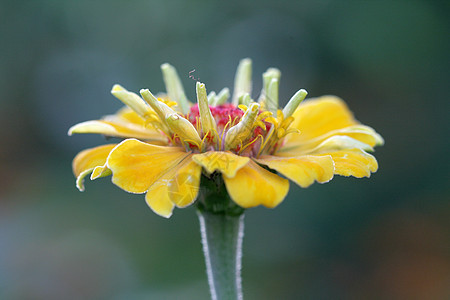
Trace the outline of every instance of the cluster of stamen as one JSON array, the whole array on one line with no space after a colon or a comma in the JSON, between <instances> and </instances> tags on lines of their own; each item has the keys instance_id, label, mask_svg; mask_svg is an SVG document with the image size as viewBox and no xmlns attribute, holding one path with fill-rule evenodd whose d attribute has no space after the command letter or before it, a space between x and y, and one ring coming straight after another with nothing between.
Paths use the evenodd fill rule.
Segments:
<instances>
[{"instance_id":1,"label":"cluster of stamen","mask_svg":"<svg viewBox=\"0 0 450 300\"><path fill-rule=\"evenodd\" d=\"M229 103L226 103L221 105L215 106L209 106L211 112L216 122L219 132L221 132L226 125L232 120L231 126L234 126L238 120L240 120L244 113L243 111L237 108L233 105ZM188 120L196 127L200 127L200 114L198 104L194 104L190 109L190 111L187 116Z\"/></svg>"},{"instance_id":2,"label":"cluster of stamen","mask_svg":"<svg viewBox=\"0 0 450 300\"><path fill-rule=\"evenodd\" d=\"M213 91L207 96L205 85L199 82L196 83L197 104L191 105L186 96L180 80L174 67L167 64L161 66L167 90L167 96L163 98L156 98L147 88L140 91L142 98L118 85L113 86L112 93L126 104L145 120L145 126L158 130L167 138L170 145L184 147L188 152L228 151L245 156L258 156L262 154L273 154L277 149L285 136L298 131L289 127L294 119L292 115L299 104L306 96L306 91L300 90L291 98L283 110L278 110L278 85L281 74L278 69L270 68L263 75L263 89L260 97L256 102L251 97L251 63L250 59L244 59L239 64L235 79L235 86L231 103L226 103L230 95L229 90L225 88L217 94Z\"/></svg>"},{"instance_id":3,"label":"cluster of stamen","mask_svg":"<svg viewBox=\"0 0 450 300\"><path fill-rule=\"evenodd\" d=\"M209 108L217 126L217 130L216 134L219 138L219 143L215 142L212 134L203 132L201 125L200 114L198 104L192 106L189 113L184 117L189 120L197 130L204 143L204 148L219 151L225 150L225 141L228 130L240 122L245 112L248 108L244 105L240 105L236 108L233 104L227 103L216 106L209 106ZM267 131L271 128L271 124L262 120L266 117L271 116L271 113L267 112L259 111L255 122L258 126L250 125L253 132L249 137L239 143L234 147L227 150L240 154L240 155L253 156L257 153L256 148L261 145L261 142L264 138ZM179 139L175 142L181 142Z\"/></svg>"}]
</instances>

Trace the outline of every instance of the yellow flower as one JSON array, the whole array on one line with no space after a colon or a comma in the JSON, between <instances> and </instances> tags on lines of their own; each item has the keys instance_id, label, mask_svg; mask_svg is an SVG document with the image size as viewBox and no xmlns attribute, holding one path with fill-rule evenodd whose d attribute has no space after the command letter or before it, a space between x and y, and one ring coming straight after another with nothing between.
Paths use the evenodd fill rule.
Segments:
<instances>
[{"instance_id":1,"label":"yellow flower","mask_svg":"<svg viewBox=\"0 0 450 300\"><path fill-rule=\"evenodd\" d=\"M278 109L278 84L281 72L271 67L263 76L263 89L257 102L251 99L251 61L245 58L239 65L236 76L232 103L226 103L230 93L227 88L218 93L212 92L207 95L205 85L198 82L196 87L198 104L194 105L187 100L180 80L174 68L167 64L161 65L168 93L157 98L148 90L140 90L141 97L116 84L112 90L112 94L127 105L114 115L109 115L99 120L83 122L71 127L68 133L96 133L124 139L119 143L105 145L81 151L74 159L73 167L78 189L82 191L84 177L91 173L91 179L112 175L112 182L126 191L132 193L146 193L146 202L155 213L165 217L170 217L174 208L190 206L198 197L201 180L223 182L230 198L243 209L260 205L272 208L278 205L285 197L289 188L289 179L304 188L316 181L322 183L330 181L335 174L345 176L368 177L379 168L376 159L365 151L372 151L374 146L383 144L383 139L371 128L356 121L344 102L335 96L325 96L304 101L306 90L299 90L290 100L283 110Z\"/></svg>"}]
</instances>

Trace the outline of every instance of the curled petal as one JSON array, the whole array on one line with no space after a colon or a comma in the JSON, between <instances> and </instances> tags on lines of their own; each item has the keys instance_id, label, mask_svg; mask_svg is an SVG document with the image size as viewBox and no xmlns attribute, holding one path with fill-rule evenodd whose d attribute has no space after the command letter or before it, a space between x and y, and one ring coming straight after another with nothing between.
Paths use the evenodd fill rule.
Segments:
<instances>
[{"instance_id":1,"label":"curled petal","mask_svg":"<svg viewBox=\"0 0 450 300\"><path fill-rule=\"evenodd\" d=\"M174 207L175 209L175 204L170 200L166 186L158 184L154 184L146 195L145 198L146 202L153 212L163 217L167 218L171 217Z\"/></svg>"},{"instance_id":2,"label":"curled petal","mask_svg":"<svg viewBox=\"0 0 450 300\"><path fill-rule=\"evenodd\" d=\"M189 158L186 158L184 161L165 174L149 187L146 196L146 202L155 213L164 217L170 217L175 206L180 207L185 207L190 205L194 202L198 195L201 175L201 167Z\"/></svg>"},{"instance_id":3,"label":"curled petal","mask_svg":"<svg viewBox=\"0 0 450 300\"><path fill-rule=\"evenodd\" d=\"M350 150L345 150L327 153L321 155L330 155L334 161L335 167L335 174L345 176L353 176L359 178L366 177L370 177L371 173L376 172L378 168L378 164L374 156L360 149L348 149Z\"/></svg>"},{"instance_id":4,"label":"curled petal","mask_svg":"<svg viewBox=\"0 0 450 300\"><path fill-rule=\"evenodd\" d=\"M71 135L75 133L89 133L102 134L107 136L122 137L128 138L130 137L161 142L164 143L168 140L160 133L158 131L136 125L132 123L128 123L124 121L110 117L109 120L95 120L83 122L75 125L70 128L68 134Z\"/></svg>"},{"instance_id":5,"label":"curled petal","mask_svg":"<svg viewBox=\"0 0 450 300\"><path fill-rule=\"evenodd\" d=\"M111 170L107 167L106 163L102 166L98 166L94 168L91 174L90 178L91 180L95 180L95 179L111 175L112 174Z\"/></svg>"},{"instance_id":6,"label":"curled petal","mask_svg":"<svg viewBox=\"0 0 450 300\"><path fill-rule=\"evenodd\" d=\"M232 200L243 208L248 208L260 205L263 205L270 208L277 206L285 197L289 189L289 181L259 166L254 162L250 160L246 165L239 170L233 178L224 177L225 184L228 192Z\"/></svg>"},{"instance_id":7,"label":"curled petal","mask_svg":"<svg viewBox=\"0 0 450 300\"><path fill-rule=\"evenodd\" d=\"M334 163L331 156L319 156L305 155L307 156L292 157L263 156L255 160L259 163L266 165L270 168L275 170L282 174L304 188L309 186L316 181L323 183L330 181L333 177L334 173Z\"/></svg>"},{"instance_id":8,"label":"curled petal","mask_svg":"<svg viewBox=\"0 0 450 300\"><path fill-rule=\"evenodd\" d=\"M372 147L364 143L352 138L345 136L332 136L324 141L316 147L307 152L313 154L317 153L321 153L348 149L352 149L356 148L365 150L369 151L373 151Z\"/></svg>"},{"instance_id":9,"label":"curled petal","mask_svg":"<svg viewBox=\"0 0 450 300\"><path fill-rule=\"evenodd\" d=\"M210 174L215 171L219 171L227 177L231 178L235 176L236 172L243 167L249 162L249 157L238 156L229 152L214 151L210 151L205 153L193 155L192 159L198 164L204 168Z\"/></svg>"},{"instance_id":10,"label":"curled petal","mask_svg":"<svg viewBox=\"0 0 450 300\"><path fill-rule=\"evenodd\" d=\"M372 147L385 144L383 138L374 130L368 126L358 124L343 128L331 131L313 139L306 141L302 139L301 135L292 135L287 139L278 153L292 153L289 155L300 155L312 152L312 150L325 141L336 136L343 137L348 137L358 141L367 145L366 147ZM370 151L370 148L366 149Z\"/></svg>"},{"instance_id":11,"label":"curled petal","mask_svg":"<svg viewBox=\"0 0 450 300\"><path fill-rule=\"evenodd\" d=\"M81 191L84 191L84 177L91 173L95 168L105 165L108 156L110 152L117 144L107 144L109 145L104 145L93 148L87 149L79 153L74 159L72 165L74 174L77 178L76 183L77 188ZM97 176L97 178L101 176Z\"/></svg>"},{"instance_id":12,"label":"curled petal","mask_svg":"<svg viewBox=\"0 0 450 300\"><path fill-rule=\"evenodd\" d=\"M335 135L321 142L320 144L313 148L304 147L299 149L295 147L286 147L276 153L277 156L290 157L304 155L308 154L312 155L337 151L348 149L361 149L369 151L373 151L373 148L369 145L347 136Z\"/></svg>"},{"instance_id":13,"label":"curled petal","mask_svg":"<svg viewBox=\"0 0 450 300\"><path fill-rule=\"evenodd\" d=\"M127 139L122 142L112 150L107 160L107 166L113 172L113 176L112 180L114 184L127 191L133 193L143 193L147 191L151 185L166 173L176 166L189 155L183 149L176 147L170 147L158 146L142 142L135 139Z\"/></svg>"},{"instance_id":14,"label":"curled petal","mask_svg":"<svg viewBox=\"0 0 450 300\"><path fill-rule=\"evenodd\" d=\"M377 133L374 129L368 126L364 125L355 125L338 130L330 132L328 136L337 135L345 135L362 142L372 147L376 146L380 146L384 145L384 140L381 135Z\"/></svg>"}]
</instances>

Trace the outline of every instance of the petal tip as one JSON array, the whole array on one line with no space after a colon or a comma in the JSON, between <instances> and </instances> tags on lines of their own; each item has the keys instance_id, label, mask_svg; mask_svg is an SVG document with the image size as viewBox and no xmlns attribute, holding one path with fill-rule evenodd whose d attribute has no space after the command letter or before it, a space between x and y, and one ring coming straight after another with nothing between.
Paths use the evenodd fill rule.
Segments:
<instances>
[{"instance_id":1,"label":"petal tip","mask_svg":"<svg viewBox=\"0 0 450 300\"><path fill-rule=\"evenodd\" d=\"M80 192L84 192L85 191L84 182L84 177L87 175L83 174L81 174L77 177L76 182L76 187Z\"/></svg>"},{"instance_id":2,"label":"petal tip","mask_svg":"<svg viewBox=\"0 0 450 300\"><path fill-rule=\"evenodd\" d=\"M162 69L166 69L171 67L171 65L170 64L166 62L166 63L161 64L160 67Z\"/></svg>"},{"instance_id":3,"label":"petal tip","mask_svg":"<svg viewBox=\"0 0 450 300\"><path fill-rule=\"evenodd\" d=\"M153 212L160 216L165 218L168 219L172 216L173 212L171 212L167 214L165 214L159 213L153 210Z\"/></svg>"},{"instance_id":4,"label":"petal tip","mask_svg":"<svg viewBox=\"0 0 450 300\"><path fill-rule=\"evenodd\" d=\"M151 196L149 192L145 195L145 199L146 203L151 210L156 214L167 219L171 217L173 213L173 210L175 206L173 202L172 202L168 199L167 195L162 197L149 197Z\"/></svg>"},{"instance_id":5,"label":"petal tip","mask_svg":"<svg viewBox=\"0 0 450 300\"><path fill-rule=\"evenodd\" d=\"M114 84L111 90L112 95L113 94L120 91L123 91L124 89L121 85L117 84Z\"/></svg>"}]
</instances>

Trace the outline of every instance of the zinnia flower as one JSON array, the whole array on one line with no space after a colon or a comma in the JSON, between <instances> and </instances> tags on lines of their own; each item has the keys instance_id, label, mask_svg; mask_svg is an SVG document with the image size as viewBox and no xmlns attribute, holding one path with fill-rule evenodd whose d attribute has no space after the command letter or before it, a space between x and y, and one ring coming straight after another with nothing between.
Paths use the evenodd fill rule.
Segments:
<instances>
[{"instance_id":1,"label":"zinnia flower","mask_svg":"<svg viewBox=\"0 0 450 300\"><path fill-rule=\"evenodd\" d=\"M84 190L83 181L89 173L91 179L112 175L112 182L129 193L146 193L146 202L155 213L165 217L170 217L175 206L180 208L192 205L198 196L200 184L216 183L224 185L231 200L242 209L262 205L273 209L288 195L289 179L305 189L315 181L322 183L330 181L334 175L368 177L379 168L376 159L365 151L373 151L374 146L383 144L383 138L371 128L357 122L342 99L334 96L325 96L303 101L307 93L302 89L295 93L283 109L279 109L278 100L279 70L270 67L263 75L263 88L259 97L256 101L251 98L251 60L243 59L238 66L231 103L226 103L231 94L226 87L218 93L212 92L207 94L204 83L196 82L197 104L189 103L175 68L168 64L161 65L167 92L156 97L147 89L140 90L141 97L115 84L112 89L112 94L126 105L114 115L109 115L99 120L83 122L71 127L68 133L95 133L123 139L120 143L104 145L82 151L74 159L73 166L77 186L80 191Z\"/></svg>"}]
</instances>

